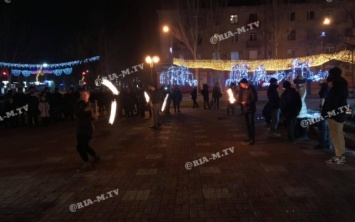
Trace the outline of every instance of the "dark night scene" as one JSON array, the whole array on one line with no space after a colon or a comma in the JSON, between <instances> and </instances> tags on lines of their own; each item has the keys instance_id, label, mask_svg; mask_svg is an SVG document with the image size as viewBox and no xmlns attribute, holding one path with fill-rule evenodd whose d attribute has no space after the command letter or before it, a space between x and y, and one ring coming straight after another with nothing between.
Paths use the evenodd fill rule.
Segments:
<instances>
[{"instance_id":1,"label":"dark night scene","mask_svg":"<svg viewBox=\"0 0 355 222\"><path fill-rule=\"evenodd\" d=\"M0 0L0 222L59 222L63 221L84 222L239 222L355 222L355 0L74 0Z\"/></svg>"}]
</instances>

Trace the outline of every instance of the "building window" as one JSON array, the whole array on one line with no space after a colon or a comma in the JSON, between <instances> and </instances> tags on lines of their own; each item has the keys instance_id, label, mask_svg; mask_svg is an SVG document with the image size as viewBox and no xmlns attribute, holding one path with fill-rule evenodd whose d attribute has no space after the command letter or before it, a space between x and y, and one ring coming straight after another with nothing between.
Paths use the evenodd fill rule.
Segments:
<instances>
[{"instance_id":1,"label":"building window","mask_svg":"<svg viewBox=\"0 0 355 222\"><path fill-rule=\"evenodd\" d=\"M268 59L274 58L273 57L273 52L272 51L268 51L268 56L267 54Z\"/></svg>"},{"instance_id":2,"label":"building window","mask_svg":"<svg viewBox=\"0 0 355 222\"><path fill-rule=\"evenodd\" d=\"M334 47L326 47L325 49L325 53L332 54L330 53L335 53L335 51Z\"/></svg>"},{"instance_id":3,"label":"building window","mask_svg":"<svg viewBox=\"0 0 355 222\"><path fill-rule=\"evenodd\" d=\"M258 51L256 50L252 50L250 51L249 52L249 59L257 59L258 57Z\"/></svg>"},{"instance_id":4,"label":"building window","mask_svg":"<svg viewBox=\"0 0 355 222\"><path fill-rule=\"evenodd\" d=\"M219 52L217 53L213 52L212 55L212 59L215 60L220 60L220 53Z\"/></svg>"},{"instance_id":5,"label":"building window","mask_svg":"<svg viewBox=\"0 0 355 222\"><path fill-rule=\"evenodd\" d=\"M289 12L288 15L288 20L291 21L295 21L295 12Z\"/></svg>"},{"instance_id":6,"label":"building window","mask_svg":"<svg viewBox=\"0 0 355 222\"><path fill-rule=\"evenodd\" d=\"M258 17L256 13L251 13L253 14L249 14L249 21L252 22L258 21Z\"/></svg>"},{"instance_id":7,"label":"building window","mask_svg":"<svg viewBox=\"0 0 355 222\"><path fill-rule=\"evenodd\" d=\"M295 50L293 49L288 49L287 52L287 56L290 58L294 58L295 56Z\"/></svg>"},{"instance_id":8,"label":"building window","mask_svg":"<svg viewBox=\"0 0 355 222\"><path fill-rule=\"evenodd\" d=\"M230 15L230 24L238 24L238 15Z\"/></svg>"},{"instance_id":9,"label":"building window","mask_svg":"<svg viewBox=\"0 0 355 222\"><path fill-rule=\"evenodd\" d=\"M287 40L296 40L296 30L290 30L288 31Z\"/></svg>"},{"instance_id":10,"label":"building window","mask_svg":"<svg viewBox=\"0 0 355 222\"><path fill-rule=\"evenodd\" d=\"M239 52L231 52L231 60L239 60Z\"/></svg>"},{"instance_id":11,"label":"building window","mask_svg":"<svg viewBox=\"0 0 355 222\"><path fill-rule=\"evenodd\" d=\"M232 43L237 43L238 41L238 35L232 35L234 36L230 37Z\"/></svg>"},{"instance_id":12,"label":"building window","mask_svg":"<svg viewBox=\"0 0 355 222\"><path fill-rule=\"evenodd\" d=\"M315 16L315 12L313 11L307 11L307 20L314 20Z\"/></svg>"},{"instance_id":13,"label":"building window","mask_svg":"<svg viewBox=\"0 0 355 222\"><path fill-rule=\"evenodd\" d=\"M255 33L250 33L249 36L249 41L257 41L257 34Z\"/></svg>"}]
</instances>

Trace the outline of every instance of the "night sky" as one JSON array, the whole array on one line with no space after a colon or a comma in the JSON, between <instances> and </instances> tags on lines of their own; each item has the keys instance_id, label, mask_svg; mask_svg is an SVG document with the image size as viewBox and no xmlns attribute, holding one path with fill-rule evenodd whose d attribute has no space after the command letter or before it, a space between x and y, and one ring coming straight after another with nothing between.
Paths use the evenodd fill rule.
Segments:
<instances>
[{"instance_id":1,"label":"night sky","mask_svg":"<svg viewBox=\"0 0 355 222\"><path fill-rule=\"evenodd\" d=\"M158 29L153 27L158 21L158 17L156 12L159 6L156 1L120 0L99 0L95 1L89 0L13 0L9 3L5 3L5 0L0 0L0 26L1 30L0 39L0 61L23 63L40 63L44 61L49 63L62 62L79 59L81 53L75 53L78 42L91 41L85 48L90 50L86 57L99 55L100 51L95 45L98 41L102 41L106 40L106 46L110 49L115 48L115 54L122 58L121 63L138 64L144 55L148 51L154 50L159 53L157 35Z\"/></svg>"},{"instance_id":2,"label":"night sky","mask_svg":"<svg viewBox=\"0 0 355 222\"><path fill-rule=\"evenodd\" d=\"M48 0L0 0L0 61L18 63L55 63L75 60L103 54L101 50L106 50L110 64L115 64L115 69L126 68L144 61L145 54L160 54L158 16L157 12L162 6L166 7L172 1L166 0ZM231 5L250 3L258 4L262 0L230 0Z\"/></svg>"}]
</instances>

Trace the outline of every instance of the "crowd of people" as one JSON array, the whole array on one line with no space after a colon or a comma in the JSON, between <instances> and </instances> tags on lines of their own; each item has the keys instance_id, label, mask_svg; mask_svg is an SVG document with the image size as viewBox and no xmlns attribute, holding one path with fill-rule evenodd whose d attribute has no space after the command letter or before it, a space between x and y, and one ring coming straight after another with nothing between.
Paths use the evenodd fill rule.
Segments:
<instances>
[{"instance_id":1,"label":"crowd of people","mask_svg":"<svg viewBox=\"0 0 355 222\"><path fill-rule=\"evenodd\" d=\"M25 93L22 88L18 88L16 93L14 90L8 90L4 97L3 106L3 110L0 115L3 116L7 113L13 112L15 115L9 117L0 122L2 124L7 128L11 128L23 126L27 125L30 129L35 126L48 126L49 124L64 121L74 121L76 118L75 111L75 107L79 100L80 96L79 89L75 90L71 86L66 92L62 92L57 88L55 88L54 92L50 92L50 88L46 87L41 92L31 85ZM92 92L92 101L97 100L97 105L102 114L105 114L111 103L111 93L107 91L99 90ZM16 113L17 109L24 106L27 106L27 112Z\"/></svg>"},{"instance_id":2,"label":"crowd of people","mask_svg":"<svg viewBox=\"0 0 355 222\"><path fill-rule=\"evenodd\" d=\"M72 121L76 119L75 109L80 101L80 91L69 88L67 92L63 93L57 88L52 92L46 87L41 93L32 85L26 93L20 87L15 94L11 89L6 93L4 100L4 113L10 113L23 106L27 105L27 112L19 113L3 121L6 127L20 126L25 124L29 127L38 126L39 116L43 126L60 121ZM146 113L149 112L149 118L153 117L153 124L151 128L157 130L161 129L161 122L159 117L163 102L166 107L164 113L170 116L170 108L172 102L174 113L181 113L180 106L182 99L182 94L177 86L158 88L156 84L150 83L147 91L140 85L136 88L123 88L118 97L118 116L130 118L135 116L144 118ZM264 108L263 114L269 126L270 136L281 137L277 131L282 117L287 127L289 143L294 144L296 139L295 132L301 111L304 107L304 99L305 85L303 79L298 78L294 80L295 89L289 81L282 82L283 91L280 96L278 80L272 77L267 92L268 102ZM244 116L247 132L247 142L252 146L255 142L255 122L256 103L258 99L258 94L254 86L246 79L242 79L238 84L239 90L234 82L229 86L236 101L227 103L227 114L235 115L238 106L240 106L240 115ZM314 149L325 149L333 147L336 154L333 158L327 161L327 163L341 164L345 162L345 142L342 128L346 118L346 112L341 112L334 116L323 119L317 124L320 130L319 143ZM326 82L322 83L320 93L320 111L323 116L327 116L332 110L336 110L340 107L347 105L348 91L348 83L341 75L342 71L338 68L331 68ZM212 100L209 99L209 86L205 83L200 90L196 87L191 91L192 108L199 108L197 101L198 92L203 96L204 109L219 109L219 103L222 93L217 82L212 90ZM90 92L90 101L101 116L109 115L111 102L114 97L112 93L101 89ZM148 102L147 96L151 97Z\"/></svg>"}]
</instances>

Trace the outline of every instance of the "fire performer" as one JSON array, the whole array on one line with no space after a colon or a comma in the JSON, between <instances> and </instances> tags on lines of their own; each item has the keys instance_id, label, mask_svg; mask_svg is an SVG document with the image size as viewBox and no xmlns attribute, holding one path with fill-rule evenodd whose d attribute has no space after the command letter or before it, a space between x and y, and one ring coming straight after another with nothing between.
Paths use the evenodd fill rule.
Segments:
<instances>
[{"instance_id":1,"label":"fire performer","mask_svg":"<svg viewBox=\"0 0 355 222\"><path fill-rule=\"evenodd\" d=\"M93 120L96 120L98 118L99 114L95 108L91 104L89 101L90 96L90 92L86 90L80 91L80 100L76 108L76 115L78 120L77 135L77 150L80 156L84 163L81 169L76 170L79 172L86 171L92 169L92 165L89 161L88 154L93 158L94 162L99 161L100 157L96 153L89 145L91 139L94 131Z\"/></svg>"},{"instance_id":2,"label":"fire performer","mask_svg":"<svg viewBox=\"0 0 355 222\"><path fill-rule=\"evenodd\" d=\"M149 128L151 128L155 130L157 130L160 128L161 124L159 115L161 96L160 91L158 90L156 85L152 83L151 82L148 86L150 91L150 101L152 104L153 117L153 121L154 125Z\"/></svg>"}]
</instances>

